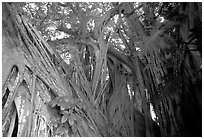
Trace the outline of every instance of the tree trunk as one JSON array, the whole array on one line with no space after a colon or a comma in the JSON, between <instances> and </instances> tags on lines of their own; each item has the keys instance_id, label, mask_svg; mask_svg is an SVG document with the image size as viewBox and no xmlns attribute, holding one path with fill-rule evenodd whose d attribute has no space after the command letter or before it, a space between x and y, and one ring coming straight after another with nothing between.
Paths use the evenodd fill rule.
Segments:
<instances>
[{"instance_id":1,"label":"tree trunk","mask_svg":"<svg viewBox=\"0 0 204 139\"><path fill-rule=\"evenodd\" d=\"M3 3L2 7L3 13L3 44L2 48L3 52L3 89L2 93L3 109L2 114L3 120L2 124L3 136L11 136L17 130L17 136L104 136L104 132L102 132L100 125L97 124L97 120L101 118L99 113L92 104L88 102L81 92L81 89L72 82L68 83L64 75L54 61L55 57L54 52L46 42L42 38L33 26L29 23L12 3ZM73 97L73 92L78 95L76 100ZM86 112L84 112L82 107L88 108ZM65 101L61 102L58 102L59 98ZM14 121L19 121L17 126ZM56 105L52 104L56 101ZM17 112L17 119L16 115Z\"/></svg>"}]
</instances>

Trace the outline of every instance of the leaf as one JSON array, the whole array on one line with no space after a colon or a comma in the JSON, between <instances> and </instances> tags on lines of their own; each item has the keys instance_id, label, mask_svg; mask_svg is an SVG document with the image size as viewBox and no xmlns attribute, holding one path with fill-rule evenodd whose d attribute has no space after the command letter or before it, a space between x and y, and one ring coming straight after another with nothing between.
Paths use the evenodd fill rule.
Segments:
<instances>
[{"instance_id":1,"label":"leaf","mask_svg":"<svg viewBox=\"0 0 204 139\"><path fill-rule=\"evenodd\" d=\"M76 120L75 115L74 114L70 114L69 119L69 123L70 125L74 125L74 123Z\"/></svg>"},{"instance_id":2,"label":"leaf","mask_svg":"<svg viewBox=\"0 0 204 139\"><path fill-rule=\"evenodd\" d=\"M66 122L69 116L68 112L67 114L64 114L61 119L61 122L64 123Z\"/></svg>"},{"instance_id":3,"label":"leaf","mask_svg":"<svg viewBox=\"0 0 204 139\"><path fill-rule=\"evenodd\" d=\"M63 128L61 124L56 130L55 134L62 134L63 130Z\"/></svg>"},{"instance_id":4,"label":"leaf","mask_svg":"<svg viewBox=\"0 0 204 139\"><path fill-rule=\"evenodd\" d=\"M74 102L72 100L65 97L60 97L58 102L57 105L60 106L61 110L63 110L73 108L75 107Z\"/></svg>"},{"instance_id":5,"label":"leaf","mask_svg":"<svg viewBox=\"0 0 204 139\"><path fill-rule=\"evenodd\" d=\"M57 100L53 99L55 100L50 101L48 104L49 106L54 107L57 105Z\"/></svg>"},{"instance_id":6,"label":"leaf","mask_svg":"<svg viewBox=\"0 0 204 139\"><path fill-rule=\"evenodd\" d=\"M65 110L69 104L70 103L63 102L65 101L60 101L58 104L59 107L60 105L61 110Z\"/></svg>"},{"instance_id":7,"label":"leaf","mask_svg":"<svg viewBox=\"0 0 204 139\"><path fill-rule=\"evenodd\" d=\"M61 113L63 114L67 114L70 113L66 110L62 110Z\"/></svg>"}]
</instances>

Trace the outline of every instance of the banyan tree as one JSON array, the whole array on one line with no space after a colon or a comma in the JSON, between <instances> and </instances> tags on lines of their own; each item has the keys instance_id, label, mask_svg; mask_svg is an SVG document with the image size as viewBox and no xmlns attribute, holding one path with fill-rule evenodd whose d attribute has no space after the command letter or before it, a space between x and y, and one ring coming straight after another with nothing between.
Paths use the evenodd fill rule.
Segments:
<instances>
[{"instance_id":1,"label":"banyan tree","mask_svg":"<svg viewBox=\"0 0 204 139\"><path fill-rule=\"evenodd\" d=\"M202 131L202 33L202 3L164 3L156 2L152 3L128 2L114 2L108 3L94 2L57 2L29 3L2 3L2 136L7 137L15 136L22 137L45 137L66 136L77 137L92 136L96 137L135 136L202 136Z\"/></svg>"}]
</instances>

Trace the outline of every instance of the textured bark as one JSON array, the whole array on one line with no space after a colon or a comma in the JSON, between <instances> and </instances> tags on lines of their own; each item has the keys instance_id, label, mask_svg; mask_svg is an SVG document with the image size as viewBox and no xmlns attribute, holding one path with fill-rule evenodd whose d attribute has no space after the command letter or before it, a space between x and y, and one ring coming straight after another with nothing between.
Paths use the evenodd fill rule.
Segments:
<instances>
[{"instance_id":1,"label":"textured bark","mask_svg":"<svg viewBox=\"0 0 204 139\"><path fill-rule=\"evenodd\" d=\"M67 98L72 102L72 92L69 85L68 85L64 76L60 72L57 67L52 60L54 53L50 47L42 38L37 32L35 28L32 27L20 13L18 13L16 9L12 3L4 3L3 6L3 33L3 39L4 37L3 45L3 49L5 53L3 57L3 63L9 62L3 69L3 75L6 75L3 79L3 99L5 102L3 108L3 130L4 136L10 136L12 132L13 124L15 120L10 120L16 117L8 117L13 113L11 107L14 103L18 105L16 112L17 111L19 118L19 127L18 136L55 136L57 133L53 133L55 129L50 123L53 119L57 119L61 118L57 113L57 111L51 108L48 104L52 99L58 96L63 96ZM83 125L81 129L77 128L79 134L83 135L96 136L100 136L101 133L99 133L97 127L92 127L92 131L96 133L91 133L87 123L82 120L79 115L79 124L81 121ZM86 107L90 107L89 113L88 117L93 120L94 116L91 115L97 112L89 102ZM16 66L18 76L13 77L14 73L10 73L12 67ZM39 107L43 108L45 110L39 110ZM98 121L95 116L94 122ZM28 126L27 130L25 127L26 123ZM43 117L39 118L38 114ZM100 116L96 116L99 118L100 120ZM94 124L92 121L90 124ZM73 120L71 123L73 124Z\"/></svg>"}]
</instances>

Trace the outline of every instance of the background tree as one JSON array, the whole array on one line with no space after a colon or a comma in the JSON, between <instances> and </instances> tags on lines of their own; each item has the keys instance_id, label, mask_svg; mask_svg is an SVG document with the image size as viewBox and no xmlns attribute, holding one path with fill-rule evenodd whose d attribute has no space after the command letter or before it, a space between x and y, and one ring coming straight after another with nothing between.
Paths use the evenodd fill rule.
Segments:
<instances>
[{"instance_id":1,"label":"background tree","mask_svg":"<svg viewBox=\"0 0 204 139\"><path fill-rule=\"evenodd\" d=\"M2 7L3 33L3 62L2 121L3 136L201 136L202 105L201 94L201 83L202 29L201 3L125 3L121 2L107 3L89 3L85 2L59 3L51 3L3 3Z\"/></svg>"}]
</instances>

